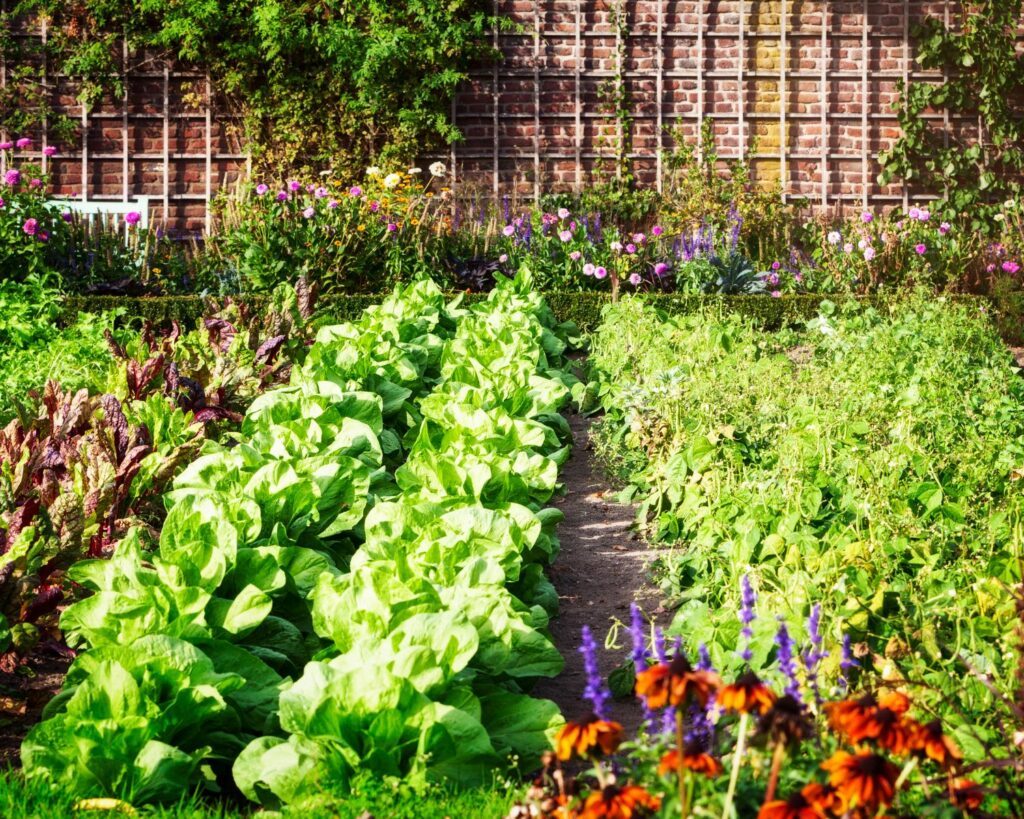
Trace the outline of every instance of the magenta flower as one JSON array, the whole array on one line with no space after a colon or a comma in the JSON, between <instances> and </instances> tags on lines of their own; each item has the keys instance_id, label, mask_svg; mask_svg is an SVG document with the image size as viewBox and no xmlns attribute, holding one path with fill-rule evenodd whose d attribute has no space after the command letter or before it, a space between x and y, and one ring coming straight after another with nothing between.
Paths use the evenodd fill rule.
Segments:
<instances>
[{"instance_id":1,"label":"magenta flower","mask_svg":"<svg viewBox=\"0 0 1024 819\"><path fill-rule=\"evenodd\" d=\"M634 272L630 275L629 280L630 284L635 287L641 283L642 279L639 273Z\"/></svg>"},{"instance_id":2,"label":"magenta flower","mask_svg":"<svg viewBox=\"0 0 1024 819\"><path fill-rule=\"evenodd\" d=\"M14 147L13 142L8 141L0 142L0 150L9 150Z\"/></svg>"},{"instance_id":3,"label":"magenta flower","mask_svg":"<svg viewBox=\"0 0 1024 819\"><path fill-rule=\"evenodd\" d=\"M48 232L44 231L39 231L37 238L39 241L44 243L48 241L49 236Z\"/></svg>"},{"instance_id":4,"label":"magenta flower","mask_svg":"<svg viewBox=\"0 0 1024 819\"><path fill-rule=\"evenodd\" d=\"M564 243L570 242L573 238L571 230L564 230L560 231L558 235L560 240Z\"/></svg>"},{"instance_id":5,"label":"magenta flower","mask_svg":"<svg viewBox=\"0 0 1024 819\"><path fill-rule=\"evenodd\" d=\"M633 242L638 245L642 245L646 242L646 238L645 234L641 233L637 233L633 235Z\"/></svg>"},{"instance_id":6,"label":"magenta flower","mask_svg":"<svg viewBox=\"0 0 1024 819\"><path fill-rule=\"evenodd\" d=\"M873 222L873 215L869 212L864 211L861 215L862 222L866 224Z\"/></svg>"},{"instance_id":7,"label":"magenta flower","mask_svg":"<svg viewBox=\"0 0 1024 819\"><path fill-rule=\"evenodd\" d=\"M662 262L658 262L660 263L655 264L653 270L654 274L660 277L665 275L669 270L669 264Z\"/></svg>"},{"instance_id":8,"label":"magenta flower","mask_svg":"<svg viewBox=\"0 0 1024 819\"><path fill-rule=\"evenodd\" d=\"M306 185L306 190L308 193L312 193L316 190L316 186L311 183Z\"/></svg>"},{"instance_id":9,"label":"magenta flower","mask_svg":"<svg viewBox=\"0 0 1024 819\"><path fill-rule=\"evenodd\" d=\"M288 187L290 191L296 192L301 189L301 184L296 180L290 180L288 183Z\"/></svg>"},{"instance_id":10,"label":"magenta flower","mask_svg":"<svg viewBox=\"0 0 1024 819\"><path fill-rule=\"evenodd\" d=\"M329 209L335 209L339 207L339 203L336 199L331 199L328 203L328 205L327 205Z\"/></svg>"},{"instance_id":11,"label":"magenta flower","mask_svg":"<svg viewBox=\"0 0 1024 819\"><path fill-rule=\"evenodd\" d=\"M29 218L23 223L22 229L24 233L30 236L34 236L36 234L38 226L38 221L33 218Z\"/></svg>"},{"instance_id":12,"label":"magenta flower","mask_svg":"<svg viewBox=\"0 0 1024 819\"><path fill-rule=\"evenodd\" d=\"M912 207L908 212L909 218L913 220L919 220L921 211L916 207Z\"/></svg>"},{"instance_id":13,"label":"magenta flower","mask_svg":"<svg viewBox=\"0 0 1024 819\"><path fill-rule=\"evenodd\" d=\"M279 202L284 202L289 198L289 194L283 190L278 192L275 199Z\"/></svg>"},{"instance_id":14,"label":"magenta flower","mask_svg":"<svg viewBox=\"0 0 1024 819\"><path fill-rule=\"evenodd\" d=\"M939 227L938 231L940 235L944 235L948 233L951 229L950 223L946 222L942 222Z\"/></svg>"},{"instance_id":15,"label":"magenta flower","mask_svg":"<svg viewBox=\"0 0 1024 819\"><path fill-rule=\"evenodd\" d=\"M370 206L370 210L373 212L377 212L379 210L380 204L378 201L373 201Z\"/></svg>"},{"instance_id":16,"label":"magenta flower","mask_svg":"<svg viewBox=\"0 0 1024 819\"><path fill-rule=\"evenodd\" d=\"M125 223L131 226L137 225L141 219L141 214L136 211L131 211L125 214L124 219Z\"/></svg>"},{"instance_id":17,"label":"magenta flower","mask_svg":"<svg viewBox=\"0 0 1024 819\"><path fill-rule=\"evenodd\" d=\"M352 186L348 192L350 196L357 198L361 196L363 192L361 187L357 186Z\"/></svg>"},{"instance_id":18,"label":"magenta flower","mask_svg":"<svg viewBox=\"0 0 1024 819\"><path fill-rule=\"evenodd\" d=\"M626 252L631 255L636 253L637 249L636 245L631 242L626 245L625 248Z\"/></svg>"},{"instance_id":19,"label":"magenta flower","mask_svg":"<svg viewBox=\"0 0 1024 819\"><path fill-rule=\"evenodd\" d=\"M599 266L595 269L594 274L595 278L600 279L607 277L608 273L605 267Z\"/></svg>"},{"instance_id":20,"label":"magenta flower","mask_svg":"<svg viewBox=\"0 0 1024 819\"><path fill-rule=\"evenodd\" d=\"M1020 271L1021 268L1019 264L1013 261L1007 261L1002 263L1001 267L1003 271L1009 274L1013 275Z\"/></svg>"},{"instance_id":21,"label":"magenta flower","mask_svg":"<svg viewBox=\"0 0 1024 819\"><path fill-rule=\"evenodd\" d=\"M922 243L915 246L915 250L918 255L924 255L927 251L927 246Z\"/></svg>"},{"instance_id":22,"label":"magenta flower","mask_svg":"<svg viewBox=\"0 0 1024 819\"><path fill-rule=\"evenodd\" d=\"M392 222L387 223L387 231L390 233L396 232L398 229L398 225Z\"/></svg>"},{"instance_id":23,"label":"magenta flower","mask_svg":"<svg viewBox=\"0 0 1024 819\"><path fill-rule=\"evenodd\" d=\"M507 237L511 237L515 232L515 227L511 224L504 226L502 231L503 235Z\"/></svg>"},{"instance_id":24,"label":"magenta flower","mask_svg":"<svg viewBox=\"0 0 1024 819\"><path fill-rule=\"evenodd\" d=\"M508 259L508 255L506 254L501 254L498 259L499 263L503 264L507 263Z\"/></svg>"},{"instance_id":25,"label":"magenta flower","mask_svg":"<svg viewBox=\"0 0 1024 819\"><path fill-rule=\"evenodd\" d=\"M66 211L62 212L61 216L63 220L67 223L73 222L73 216L71 210Z\"/></svg>"},{"instance_id":26,"label":"magenta flower","mask_svg":"<svg viewBox=\"0 0 1024 819\"><path fill-rule=\"evenodd\" d=\"M315 198L326 198L328 195L328 191L326 187L316 187L315 194Z\"/></svg>"},{"instance_id":27,"label":"magenta flower","mask_svg":"<svg viewBox=\"0 0 1024 819\"><path fill-rule=\"evenodd\" d=\"M772 271L777 271L779 270L781 266L780 262L776 261L774 261L771 266Z\"/></svg>"},{"instance_id":28,"label":"magenta flower","mask_svg":"<svg viewBox=\"0 0 1024 819\"><path fill-rule=\"evenodd\" d=\"M302 211L302 215L307 219L312 218L315 214L315 209L313 206L309 206Z\"/></svg>"},{"instance_id":29,"label":"magenta flower","mask_svg":"<svg viewBox=\"0 0 1024 819\"><path fill-rule=\"evenodd\" d=\"M663 235L664 229L660 225L656 225L651 230L652 234L656 237Z\"/></svg>"},{"instance_id":30,"label":"magenta flower","mask_svg":"<svg viewBox=\"0 0 1024 819\"><path fill-rule=\"evenodd\" d=\"M4 200L1 197L0 199L0 208L3 208L5 204Z\"/></svg>"},{"instance_id":31,"label":"magenta flower","mask_svg":"<svg viewBox=\"0 0 1024 819\"><path fill-rule=\"evenodd\" d=\"M7 185L11 186L15 186L19 184L21 180L21 174L19 170L15 169L10 169L5 174L4 180Z\"/></svg>"},{"instance_id":32,"label":"magenta flower","mask_svg":"<svg viewBox=\"0 0 1024 819\"><path fill-rule=\"evenodd\" d=\"M18 139L15 144L16 148L22 149L30 147L32 142L32 139L28 137L24 137Z\"/></svg>"},{"instance_id":33,"label":"magenta flower","mask_svg":"<svg viewBox=\"0 0 1024 819\"><path fill-rule=\"evenodd\" d=\"M930 213L927 209L922 209L919 213L919 221L923 222L927 222L930 218Z\"/></svg>"},{"instance_id":34,"label":"magenta flower","mask_svg":"<svg viewBox=\"0 0 1024 819\"><path fill-rule=\"evenodd\" d=\"M31 179L29 184L31 188L36 189L41 187L43 183L41 179L37 178Z\"/></svg>"},{"instance_id":35,"label":"magenta flower","mask_svg":"<svg viewBox=\"0 0 1024 819\"><path fill-rule=\"evenodd\" d=\"M780 298L782 294L780 290L775 290L770 293L772 298Z\"/></svg>"},{"instance_id":36,"label":"magenta flower","mask_svg":"<svg viewBox=\"0 0 1024 819\"><path fill-rule=\"evenodd\" d=\"M48 145L43 150L43 154L48 157L52 157L56 155L58 150L56 146Z\"/></svg>"},{"instance_id":37,"label":"magenta flower","mask_svg":"<svg viewBox=\"0 0 1024 819\"><path fill-rule=\"evenodd\" d=\"M988 273L992 273L996 271L996 266L994 263L990 263L986 268L986 272Z\"/></svg>"},{"instance_id":38,"label":"magenta flower","mask_svg":"<svg viewBox=\"0 0 1024 819\"><path fill-rule=\"evenodd\" d=\"M255 190L258 195L262 196L269 192L269 186L263 183L257 185Z\"/></svg>"},{"instance_id":39,"label":"magenta flower","mask_svg":"<svg viewBox=\"0 0 1024 819\"><path fill-rule=\"evenodd\" d=\"M775 286L779 284L780 279L778 273L773 272L767 276L767 280L770 285Z\"/></svg>"}]
</instances>

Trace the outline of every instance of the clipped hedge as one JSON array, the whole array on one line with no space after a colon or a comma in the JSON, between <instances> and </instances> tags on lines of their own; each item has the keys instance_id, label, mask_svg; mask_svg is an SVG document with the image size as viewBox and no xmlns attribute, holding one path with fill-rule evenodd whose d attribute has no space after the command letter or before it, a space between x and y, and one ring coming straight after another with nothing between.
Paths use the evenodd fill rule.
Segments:
<instances>
[{"instance_id":1,"label":"clipped hedge","mask_svg":"<svg viewBox=\"0 0 1024 819\"><path fill-rule=\"evenodd\" d=\"M771 330L800 323L816 316L822 302L827 300L840 305L851 301L881 307L893 301L894 295L853 296L814 294L787 295L777 298L762 295L732 296L693 294L646 294L642 297L669 314L691 314L706 312L713 315L736 314L745 316L764 329ZM128 316L163 324L174 319L189 327L216 309L219 299L190 296L155 297L69 296L65 300L65 318L71 320L80 312L97 312L117 308L124 308ZM609 294L588 292L552 292L544 294L558 321L573 321L583 332L591 332L599 326L602 308L611 301ZM374 295L350 295L331 298L320 302L321 310L342 321L355 318L368 306L379 302L381 297ZM981 296L953 295L946 298L960 302L977 302L980 306L988 302ZM251 304L258 305L263 297L254 295L244 297ZM467 294L467 300L476 300L481 294Z\"/></svg>"}]
</instances>

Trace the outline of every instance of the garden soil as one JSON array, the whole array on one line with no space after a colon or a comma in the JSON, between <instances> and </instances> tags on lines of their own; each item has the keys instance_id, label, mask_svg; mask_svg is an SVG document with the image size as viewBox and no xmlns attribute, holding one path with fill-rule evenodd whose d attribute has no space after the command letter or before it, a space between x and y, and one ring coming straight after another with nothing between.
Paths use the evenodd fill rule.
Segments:
<instances>
[{"instance_id":1,"label":"garden soil","mask_svg":"<svg viewBox=\"0 0 1024 819\"><path fill-rule=\"evenodd\" d=\"M586 683L579 647L581 628L589 624L600 647L600 670L605 677L628 658L630 643L628 628L630 603L635 600L647 617L664 627L670 618L660 604L660 595L649 579L648 565L656 554L632 529L636 508L615 502L615 492L595 459L589 443L590 420L576 414L569 418L574 438L573 454L560 473L567 493L553 502L566 516L558 530L562 549L548 573L559 595L560 610L550 627L554 642L565 659L565 669L557 678L540 682L531 693L557 702L567 719L578 718L588 709L581 695ZM611 716L631 732L640 723L641 711L634 698L612 702ZM623 624L616 636L617 648L605 648L605 639L617 621Z\"/></svg>"}]
</instances>

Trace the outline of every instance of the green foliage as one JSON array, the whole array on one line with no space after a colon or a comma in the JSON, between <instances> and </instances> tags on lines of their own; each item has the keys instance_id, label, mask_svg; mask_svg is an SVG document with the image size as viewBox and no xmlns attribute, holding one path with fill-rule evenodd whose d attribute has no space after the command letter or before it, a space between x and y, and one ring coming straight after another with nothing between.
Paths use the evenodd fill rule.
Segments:
<instances>
[{"instance_id":1,"label":"green foliage","mask_svg":"<svg viewBox=\"0 0 1024 819\"><path fill-rule=\"evenodd\" d=\"M398 5L380 0L331 1L313 5L273 0L228 0L212 3L199 0L170 4L157 0L126 5L116 0L92 0L71 4L57 0L19 0L11 14L31 17L45 13L51 22L46 54L50 67L80 81L82 102L93 106L105 93L122 94L119 40L125 36L132 51L156 53L209 70L215 92L244 114L244 138L257 149L257 160L279 166L321 167L329 164L348 175L377 159L404 162L459 137L449 118L451 97L471 65L493 55L486 35L491 25L490 6L478 0L418 0ZM191 88L192 103L199 103L206 92L201 83ZM25 78L25 85L40 81L38 77Z\"/></svg>"},{"instance_id":2,"label":"green foliage","mask_svg":"<svg viewBox=\"0 0 1024 819\"><path fill-rule=\"evenodd\" d=\"M961 670L975 668L1006 693L1014 687L1015 606L1005 586L1018 584L1023 509L1016 483L1023 457L1024 387L1004 346L977 307L916 297L881 309L826 304L805 331L766 336L739 318L680 317L662 320L632 299L607 310L601 330L593 337L591 394L605 410L603 444L636 468L627 494L641 500L641 513L655 538L680 545L661 560L665 588L679 606L672 629L709 646L719 669L736 669L736 594L741 576L750 571L760 592L762 610L784 617L797 635L813 603L821 603L824 623L836 643L844 631L865 644L881 674L902 673L930 689L930 705L946 713L943 698L955 697L964 715L948 714L965 734L976 729L984 742L994 737L991 690ZM774 627L770 621L754 633L755 668L771 657ZM837 658L830 658L825 671L835 675Z\"/></svg>"},{"instance_id":3,"label":"green foliage","mask_svg":"<svg viewBox=\"0 0 1024 819\"><path fill-rule=\"evenodd\" d=\"M972 231L991 232L1002 200L1020 197L1024 189L1024 57L1017 48L1018 31L1024 10L1021 0L998 0L984 4L961 2L955 28L948 28L937 17L927 17L913 30L920 67L947 75L945 81L913 83L902 88L903 95L898 107L901 134L891 148L880 156L882 185L897 177L944 197L943 217L964 216ZM935 109L978 122L984 140L959 134L954 128L932 125L922 114Z\"/></svg>"},{"instance_id":4,"label":"green foliage","mask_svg":"<svg viewBox=\"0 0 1024 819\"><path fill-rule=\"evenodd\" d=\"M715 256L710 259L712 278L705 282L703 289L705 293L716 293L722 295L752 295L764 293L766 289L765 281L754 272L751 262L738 252L734 252L725 258Z\"/></svg>"}]
</instances>

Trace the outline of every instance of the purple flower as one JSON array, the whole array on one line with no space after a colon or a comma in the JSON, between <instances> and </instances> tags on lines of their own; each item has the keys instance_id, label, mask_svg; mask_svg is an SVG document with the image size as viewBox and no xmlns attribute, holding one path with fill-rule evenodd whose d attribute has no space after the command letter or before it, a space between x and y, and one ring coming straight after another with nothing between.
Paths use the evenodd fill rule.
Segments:
<instances>
[{"instance_id":1,"label":"purple flower","mask_svg":"<svg viewBox=\"0 0 1024 819\"><path fill-rule=\"evenodd\" d=\"M389 222L387 225L387 233L395 233L398 229L397 223Z\"/></svg>"},{"instance_id":2,"label":"purple flower","mask_svg":"<svg viewBox=\"0 0 1024 819\"><path fill-rule=\"evenodd\" d=\"M19 184L21 180L21 174L19 170L15 169L10 169L5 174L4 181L9 186L15 186Z\"/></svg>"},{"instance_id":3,"label":"purple flower","mask_svg":"<svg viewBox=\"0 0 1024 819\"><path fill-rule=\"evenodd\" d=\"M559 232L558 236L561 242L566 243L571 241L573 237L572 232L568 230L563 230Z\"/></svg>"},{"instance_id":4,"label":"purple flower","mask_svg":"<svg viewBox=\"0 0 1024 819\"><path fill-rule=\"evenodd\" d=\"M738 654L745 662L749 662L753 657L750 644L754 634L751 625L756 618L755 608L757 599L756 593L753 589L748 574L744 574L741 580L741 606L739 617L742 626L740 634L745 644Z\"/></svg>"},{"instance_id":5,"label":"purple flower","mask_svg":"<svg viewBox=\"0 0 1024 819\"><path fill-rule=\"evenodd\" d=\"M776 261L774 261L771 266L772 271L777 271L779 270L781 266L780 262Z\"/></svg>"},{"instance_id":6,"label":"purple flower","mask_svg":"<svg viewBox=\"0 0 1024 819\"><path fill-rule=\"evenodd\" d=\"M670 269L668 264L663 262L659 262L654 265L653 271L655 275L660 277L665 275Z\"/></svg>"},{"instance_id":7,"label":"purple flower","mask_svg":"<svg viewBox=\"0 0 1024 819\"><path fill-rule=\"evenodd\" d=\"M512 224L507 224L502 230L503 236L510 237L515 234L516 230Z\"/></svg>"},{"instance_id":8,"label":"purple flower","mask_svg":"<svg viewBox=\"0 0 1024 819\"><path fill-rule=\"evenodd\" d=\"M642 278L639 273L635 272L629 276L629 283L635 287L640 285Z\"/></svg>"},{"instance_id":9,"label":"purple flower","mask_svg":"<svg viewBox=\"0 0 1024 819\"><path fill-rule=\"evenodd\" d=\"M133 226L139 223L141 219L141 214L136 211L131 211L125 214L124 219L125 223L129 225L129 226Z\"/></svg>"},{"instance_id":10,"label":"purple flower","mask_svg":"<svg viewBox=\"0 0 1024 819\"><path fill-rule=\"evenodd\" d=\"M925 244L921 243L915 246L915 252L919 255L924 255L927 251L927 247Z\"/></svg>"},{"instance_id":11,"label":"purple flower","mask_svg":"<svg viewBox=\"0 0 1024 819\"><path fill-rule=\"evenodd\" d=\"M643 671L648 667L647 660L648 655L642 614L637 604L634 602L630 604L630 632L632 644L632 651L631 655L636 671Z\"/></svg>"},{"instance_id":12,"label":"purple flower","mask_svg":"<svg viewBox=\"0 0 1024 819\"><path fill-rule=\"evenodd\" d=\"M587 262L583 267L583 271L584 275L591 276L595 275L596 268L594 264Z\"/></svg>"},{"instance_id":13,"label":"purple flower","mask_svg":"<svg viewBox=\"0 0 1024 819\"><path fill-rule=\"evenodd\" d=\"M631 255L637 253L637 248L635 244L631 242L631 243L626 244L625 249L627 253Z\"/></svg>"},{"instance_id":14,"label":"purple flower","mask_svg":"<svg viewBox=\"0 0 1024 819\"><path fill-rule=\"evenodd\" d=\"M768 275L767 280L768 283L773 286L777 286L779 284L780 278L778 274L774 272Z\"/></svg>"},{"instance_id":15,"label":"purple flower","mask_svg":"<svg viewBox=\"0 0 1024 819\"><path fill-rule=\"evenodd\" d=\"M377 212L380 207L380 201L373 201L370 205L371 212Z\"/></svg>"},{"instance_id":16,"label":"purple flower","mask_svg":"<svg viewBox=\"0 0 1024 819\"><path fill-rule=\"evenodd\" d=\"M269 192L269 187L266 183L261 183L256 186L255 190L258 195L262 196Z\"/></svg>"},{"instance_id":17,"label":"purple flower","mask_svg":"<svg viewBox=\"0 0 1024 819\"><path fill-rule=\"evenodd\" d=\"M794 649L793 642L783 621L780 616L778 629L775 640L778 651L778 661L780 669L788 681L784 692L790 695L799 702L802 702L794 655Z\"/></svg>"},{"instance_id":18,"label":"purple flower","mask_svg":"<svg viewBox=\"0 0 1024 819\"><path fill-rule=\"evenodd\" d=\"M49 236L48 232L44 231L39 231L37 238L39 241L44 243L48 241Z\"/></svg>"},{"instance_id":19,"label":"purple flower","mask_svg":"<svg viewBox=\"0 0 1024 819\"><path fill-rule=\"evenodd\" d=\"M927 209L922 209L919 213L919 221L923 222L927 222L930 218L930 213Z\"/></svg>"},{"instance_id":20,"label":"purple flower","mask_svg":"<svg viewBox=\"0 0 1024 819\"><path fill-rule=\"evenodd\" d=\"M814 694L815 700L820 705L821 699L817 675L820 662L828 656L828 652L823 650L823 638L820 631L820 621L821 609L820 604L815 604L812 609L807 621L807 626L810 643L810 648L803 653L802 657L807 673L809 684Z\"/></svg>"},{"instance_id":21,"label":"purple flower","mask_svg":"<svg viewBox=\"0 0 1024 819\"><path fill-rule=\"evenodd\" d=\"M23 224L22 229L24 233L30 236L34 236L36 234L38 226L38 221L33 218L27 218Z\"/></svg>"},{"instance_id":22,"label":"purple flower","mask_svg":"<svg viewBox=\"0 0 1024 819\"><path fill-rule=\"evenodd\" d=\"M595 269L594 274L595 278L600 279L604 279L609 274L604 266L599 266Z\"/></svg>"},{"instance_id":23,"label":"purple flower","mask_svg":"<svg viewBox=\"0 0 1024 819\"><path fill-rule=\"evenodd\" d=\"M30 180L29 185L31 188L36 189L42 187L42 180L38 178L34 178Z\"/></svg>"},{"instance_id":24,"label":"purple flower","mask_svg":"<svg viewBox=\"0 0 1024 819\"><path fill-rule=\"evenodd\" d=\"M326 187L321 186L316 188L314 193L315 197L319 199L326 198L328 195L328 191Z\"/></svg>"},{"instance_id":25,"label":"purple flower","mask_svg":"<svg viewBox=\"0 0 1024 819\"><path fill-rule=\"evenodd\" d=\"M302 189L301 183L296 180L289 180L288 185L289 190L296 192Z\"/></svg>"},{"instance_id":26,"label":"purple flower","mask_svg":"<svg viewBox=\"0 0 1024 819\"><path fill-rule=\"evenodd\" d=\"M652 236L658 237L662 235L664 231L663 227L659 225L655 225L651 230Z\"/></svg>"},{"instance_id":27,"label":"purple flower","mask_svg":"<svg viewBox=\"0 0 1024 819\"><path fill-rule=\"evenodd\" d=\"M867 261L871 261L876 255L876 250L871 246L869 246L864 249L864 256Z\"/></svg>"},{"instance_id":28,"label":"purple flower","mask_svg":"<svg viewBox=\"0 0 1024 819\"><path fill-rule=\"evenodd\" d=\"M840 685L844 690L848 688L849 681L847 672L860 668L860 663L853 657L850 634L845 634L842 642L840 667L842 672L840 679Z\"/></svg>"},{"instance_id":29,"label":"purple flower","mask_svg":"<svg viewBox=\"0 0 1024 819\"><path fill-rule=\"evenodd\" d=\"M862 222L866 224L873 222L873 215L869 212L864 211L861 215Z\"/></svg>"},{"instance_id":30,"label":"purple flower","mask_svg":"<svg viewBox=\"0 0 1024 819\"><path fill-rule=\"evenodd\" d=\"M589 626L584 625L581 632L581 642L579 650L583 657L584 667L587 681L583 697L591 701L593 714L602 719L608 719L607 704L611 696L600 674L597 653L597 646Z\"/></svg>"},{"instance_id":31,"label":"purple flower","mask_svg":"<svg viewBox=\"0 0 1024 819\"><path fill-rule=\"evenodd\" d=\"M32 139L28 137L23 137L16 140L15 145L17 148L22 149L30 147L32 143Z\"/></svg>"},{"instance_id":32,"label":"purple flower","mask_svg":"<svg viewBox=\"0 0 1024 819\"><path fill-rule=\"evenodd\" d=\"M782 294L781 291L777 290L773 290L769 295L773 298L781 298Z\"/></svg>"},{"instance_id":33,"label":"purple flower","mask_svg":"<svg viewBox=\"0 0 1024 819\"><path fill-rule=\"evenodd\" d=\"M357 198L361 196L363 192L361 187L357 186L352 186L348 192L351 197Z\"/></svg>"},{"instance_id":34,"label":"purple flower","mask_svg":"<svg viewBox=\"0 0 1024 819\"><path fill-rule=\"evenodd\" d=\"M643 245L646 241L647 237L642 233L637 233L632 235L633 242L639 245Z\"/></svg>"},{"instance_id":35,"label":"purple flower","mask_svg":"<svg viewBox=\"0 0 1024 819\"><path fill-rule=\"evenodd\" d=\"M58 151L57 147L52 145L46 146L43 150L43 154L48 157L52 157L56 155Z\"/></svg>"},{"instance_id":36,"label":"purple flower","mask_svg":"<svg viewBox=\"0 0 1024 819\"><path fill-rule=\"evenodd\" d=\"M279 202L283 202L289 199L289 195L287 192L282 190L276 196L276 200Z\"/></svg>"},{"instance_id":37,"label":"purple flower","mask_svg":"<svg viewBox=\"0 0 1024 819\"><path fill-rule=\"evenodd\" d=\"M67 223L73 222L73 216L71 210L66 211L62 212L61 216L63 220Z\"/></svg>"},{"instance_id":38,"label":"purple flower","mask_svg":"<svg viewBox=\"0 0 1024 819\"><path fill-rule=\"evenodd\" d=\"M9 141L0 142L0 150L9 150L14 147L13 142Z\"/></svg>"},{"instance_id":39,"label":"purple flower","mask_svg":"<svg viewBox=\"0 0 1024 819\"><path fill-rule=\"evenodd\" d=\"M315 208L312 206L308 206L302 211L302 215L307 219L312 218L315 214Z\"/></svg>"},{"instance_id":40,"label":"purple flower","mask_svg":"<svg viewBox=\"0 0 1024 819\"><path fill-rule=\"evenodd\" d=\"M1013 261L1007 261L1002 263L1001 268L1006 273L1013 275L1020 271L1021 268L1019 264Z\"/></svg>"},{"instance_id":41,"label":"purple flower","mask_svg":"<svg viewBox=\"0 0 1024 819\"><path fill-rule=\"evenodd\" d=\"M327 205L328 208L333 210L339 207L339 203L336 199L331 199Z\"/></svg>"},{"instance_id":42,"label":"purple flower","mask_svg":"<svg viewBox=\"0 0 1024 819\"><path fill-rule=\"evenodd\" d=\"M913 220L919 219L921 211L916 207L912 207L908 212L908 217Z\"/></svg>"},{"instance_id":43,"label":"purple flower","mask_svg":"<svg viewBox=\"0 0 1024 819\"><path fill-rule=\"evenodd\" d=\"M940 235L944 235L948 233L951 229L951 224L947 222L942 222L939 227L938 231Z\"/></svg>"}]
</instances>

